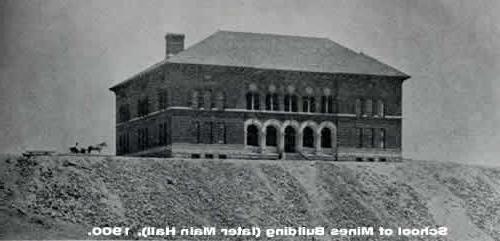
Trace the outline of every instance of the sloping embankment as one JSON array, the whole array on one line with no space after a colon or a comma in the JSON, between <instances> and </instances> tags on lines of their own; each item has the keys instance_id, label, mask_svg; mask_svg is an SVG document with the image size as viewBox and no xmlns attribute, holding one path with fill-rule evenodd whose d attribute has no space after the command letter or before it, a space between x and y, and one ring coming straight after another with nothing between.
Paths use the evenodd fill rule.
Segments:
<instances>
[{"instance_id":1,"label":"sloping embankment","mask_svg":"<svg viewBox=\"0 0 500 241\"><path fill-rule=\"evenodd\" d=\"M126 226L135 229L145 226L163 227L169 224L178 227L224 226L233 227L244 226L275 227L324 226L328 228L368 226L379 227L407 227L446 226L450 229L448 237L395 237L390 240L500 240L500 169L469 166L457 164L425 162L381 163L354 163L300 162L221 160L181 160L141 158L81 157L40 157L28 160L12 156L2 158L0 165L0 239L88 239L87 233L93 226ZM349 237L341 240L374 240L378 237ZM325 236L324 240L332 240L330 236Z\"/></svg>"}]
</instances>

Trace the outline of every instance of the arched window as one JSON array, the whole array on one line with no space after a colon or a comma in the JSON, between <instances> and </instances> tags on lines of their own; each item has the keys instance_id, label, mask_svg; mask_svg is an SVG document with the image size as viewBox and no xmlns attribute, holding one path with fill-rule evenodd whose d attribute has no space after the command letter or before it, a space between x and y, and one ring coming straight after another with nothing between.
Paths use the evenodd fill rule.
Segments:
<instances>
[{"instance_id":1,"label":"arched window","mask_svg":"<svg viewBox=\"0 0 500 241\"><path fill-rule=\"evenodd\" d=\"M322 96L321 103L321 112L324 113L334 113L334 105L333 96Z\"/></svg>"},{"instance_id":2,"label":"arched window","mask_svg":"<svg viewBox=\"0 0 500 241\"><path fill-rule=\"evenodd\" d=\"M199 94L198 92L197 99L197 106L195 107L200 108L204 108L205 106L205 98L203 93L201 91Z\"/></svg>"},{"instance_id":3,"label":"arched window","mask_svg":"<svg viewBox=\"0 0 500 241\"><path fill-rule=\"evenodd\" d=\"M377 103L377 115L380 117L384 117L384 106L385 108L383 100L378 100Z\"/></svg>"},{"instance_id":4,"label":"arched window","mask_svg":"<svg viewBox=\"0 0 500 241\"><path fill-rule=\"evenodd\" d=\"M332 148L332 141L331 134L332 134L330 129L328 128L323 128L321 132L321 147L324 148Z\"/></svg>"},{"instance_id":5,"label":"arched window","mask_svg":"<svg viewBox=\"0 0 500 241\"><path fill-rule=\"evenodd\" d=\"M314 146L314 132L311 127L305 127L303 131L303 145L304 147L308 147L313 148Z\"/></svg>"},{"instance_id":6,"label":"arched window","mask_svg":"<svg viewBox=\"0 0 500 241\"><path fill-rule=\"evenodd\" d=\"M248 92L246 95L246 106L248 110L259 110L260 108L260 97L258 93L254 92Z\"/></svg>"},{"instance_id":7,"label":"arched window","mask_svg":"<svg viewBox=\"0 0 500 241\"><path fill-rule=\"evenodd\" d=\"M368 99L365 101L365 105L363 115L372 116L373 114L373 103L372 99Z\"/></svg>"},{"instance_id":8,"label":"arched window","mask_svg":"<svg viewBox=\"0 0 500 241\"><path fill-rule=\"evenodd\" d=\"M310 96L307 96L303 97L303 107L302 111L305 112L315 112L315 98Z\"/></svg>"},{"instance_id":9,"label":"arched window","mask_svg":"<svg viewBox=\"0 0 500 241\"><path fill-rule=\"evenodd\" d=\"M193 91L191 97L191 107L194 108L198 108L198 98L199 94L198 91Z\"/></svg>"},{"instance_id":10,"label":"arched window","mask_svg":"<svg viewBox=\"0 0 500 241\"><path fill-rule=\"evenodd\" d=\"M210 90L206 90L205 92L204 90L204 95L203 97L204 101L204 105L200 107L202 107L206 109L210 109L214 107L214 104L212 100L212 92Z\"/></svg>"},{"instance_id":11,"label":"arched window","mask_svg":"<svg viewBox=\"0 0 500 241\"><path fill-rule=\"evenodd\" d=\"M273 126L268 126L266 129L266 146L277 146L277 129Z\"/></svg>"},{"instance_id":12,"label":"arched window","mask_svg":"<svg viewBox=\"0 0 500 241\"><path fill-rule=\"evenodd\" d=\"M215 107L220 110L224 109L225 107L225 96L223 92L218 92L216 98L216 105Z\"/></svg>"},{"instance_id":13,"label":"arched window","mask_svg":"<svg viewBox=\"0 0 500 241\"><path fill-rule=\"evenodd\" d=\"M265 98L266 106L266 110L277 111L279 110L279 101L278 94L274 93L270 93L266 95L266 100Z\"/></svg>"},{"instance_id":14,"label":"arched window","mask_svg":"<svg viewBox=\"0 0 500 241\"><path fill-rule=\"evenodd\" d=\"M249 125L247 128L247 134L246 138L247 142L247 145L252 146L259 146L259 142L258 127L255 125Z\"/></svg>"},{"instance_id":15,"label":"arched window","mask_svg":"<svg viewBox=\"0 0 500 241\"><path fill-rule=\"evenodd\" d=\"M297 104L297 97L296 95L292 95L288 94L284 96L284 111L291 112L296 112L298 111Z\"/></svg>"},{"instance_id":16,"label":"arched window","mask_svg":"<svg viewBox=\"0 0 500 241\"><path fill-rule=\"evenodd\" d=\"M356 99L355 104L355 112L356 116L361 116L363 111L362 108L363 110L362 105L362 101L363 103L362 99L358 99L360 98Z\"/></svg>"}]
</instances>

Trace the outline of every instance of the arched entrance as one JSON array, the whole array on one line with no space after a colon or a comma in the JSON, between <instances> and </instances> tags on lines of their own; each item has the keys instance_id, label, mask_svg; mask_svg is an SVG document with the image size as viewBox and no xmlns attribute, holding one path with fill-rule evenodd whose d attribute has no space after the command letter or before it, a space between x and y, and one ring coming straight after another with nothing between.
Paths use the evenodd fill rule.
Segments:
<instances>
[{"instance_id":1,"label":"arched entrance","mask_svg":"<svg viewBox=\"0 0 500 241\"><path fill-rule=\"evenodd\" d=\"M296 143L296 132L294 128L290 126L288 126L285 128L284 143L284 151L289 153L294 152L296 151L296 147L295 149Z\"/></svg>"},{"instance_id":2,"label":"arched entrance","mask_svg":"<svg viewBox=\"0 0 500 241\"><path fill-rule=\"evenodd\" d=\"M331 139L332 134L330 129L326 127L321 130L321 148L332 148L332 137Z\"/></svg>"},{"instance_id":3,"label":"arched entrance","mask_svg":"<svg viewBox=\"0 0 500 241\"><path fill-rule=\"evenodd\" d=\"M248 146L259 146L259 136L258 131L259 131L257 126L253 124L247 126L247 130L246 143Z\"/></svg>"},{"instance_id":4,"label":"arched entrance","mask_svg":"<svg viewBox=\"0 0 500 241\"><path fill-rule=\"evenodd\" d=\"M267 126L266 129L266 146L270 146L275 147L277 146L278 135L277 130L274 126Z\"/></svg>"},{"instance_id":5,"label":"arched entrance","mask_svg":"<svg viewBox=\"0 0 500 241\"><path fill-rule=\"evenodd\" d=\"M314 148L314 132L312 128L308 126L303 129L303 147Z\"/></svg>"}]
</instances>

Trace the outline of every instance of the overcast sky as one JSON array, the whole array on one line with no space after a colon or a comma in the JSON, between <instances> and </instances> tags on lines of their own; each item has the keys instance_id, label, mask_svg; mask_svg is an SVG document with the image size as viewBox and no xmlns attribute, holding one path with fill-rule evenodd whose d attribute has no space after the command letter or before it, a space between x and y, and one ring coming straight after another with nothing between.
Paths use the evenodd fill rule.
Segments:
<instances>
[{"instance_id":1,"label":"overcast sky","mask_svg":"<svg viewBox=\"0 0 500 241\"><path fill-rule=\"evenodd\" d=\"M202 0L160 1L120 1L116 0L98 1L38 1L0 0L0 152L20 152L26 149L51 149L63 151L77 141L85 145L106 141L112 146L107 152L114 152L114 97L109 87L161 60L164 56L164 33L169 32L185 33L188 46L219 30L229 30L327 37L356 51L361 51L403 71L412 76L403 86L403 147L405 157L419 159L456 161L474 163L500 164L500 13L500 0L475 1L457 0L418 0L368 1L364 0L318 1L307 0L275 1Z\"/></svg>"}]
</instances>

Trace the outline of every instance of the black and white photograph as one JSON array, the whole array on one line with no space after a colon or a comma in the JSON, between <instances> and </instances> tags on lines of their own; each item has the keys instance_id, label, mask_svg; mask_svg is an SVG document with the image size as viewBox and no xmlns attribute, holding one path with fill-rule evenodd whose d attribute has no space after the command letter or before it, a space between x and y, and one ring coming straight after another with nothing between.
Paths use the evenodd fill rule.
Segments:
<instances>
[{"instance_id":1,"label":"black and white photograph","mask_svg":"<svg viewBox=\"0 0 500 241\"><path fill-rule=\"evenodd\" d=\"M0 0L0 240L278 240L331 241L339 240L458 241L500 241L500 14L500 1L432 0L7 0Z\"/></svg>"}]
</instances>

